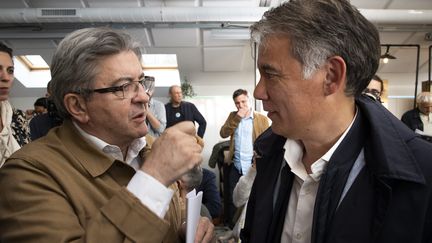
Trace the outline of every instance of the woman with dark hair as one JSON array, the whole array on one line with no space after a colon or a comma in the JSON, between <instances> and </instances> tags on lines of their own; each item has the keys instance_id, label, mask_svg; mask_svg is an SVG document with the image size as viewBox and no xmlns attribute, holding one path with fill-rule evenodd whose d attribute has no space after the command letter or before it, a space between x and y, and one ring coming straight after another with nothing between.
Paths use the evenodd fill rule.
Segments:
<instances>
[{"instance_id":1,"label":"woman with dark hair","mask_svg":"<svg viewBox=\"0 0 432 243\"><path fill-rule=\"evenodd\" d=\"M0 123L0 168L6 159L23 145L28 143L28 130L24 113L22 111L13 109L8 101L9 94L14 80L14 67L12 49L1 43L0 44L0 118L1 116Z\"/></svg>"}]
</instances>

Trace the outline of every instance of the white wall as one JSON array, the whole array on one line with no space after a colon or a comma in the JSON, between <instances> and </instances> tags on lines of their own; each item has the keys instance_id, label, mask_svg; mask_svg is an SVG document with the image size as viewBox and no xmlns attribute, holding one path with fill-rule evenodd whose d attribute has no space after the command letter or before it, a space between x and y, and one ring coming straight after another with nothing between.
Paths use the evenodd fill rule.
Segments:
<instances>
[{"instance_id":1,"label":"white wall","mask_svg":"<svg viewBox=\"0 0 432 243\"><path fill-rule=\"evenodd\" d=\"M415 73L377 73L381 78L388 80L388 89L387 87L388 101L387 107L399 120L403 114L414 107L415 81ZM428 79L428 73L420 73L418 77L417 94L421 92L421 82Z\"/></svg>"}]
</instances>

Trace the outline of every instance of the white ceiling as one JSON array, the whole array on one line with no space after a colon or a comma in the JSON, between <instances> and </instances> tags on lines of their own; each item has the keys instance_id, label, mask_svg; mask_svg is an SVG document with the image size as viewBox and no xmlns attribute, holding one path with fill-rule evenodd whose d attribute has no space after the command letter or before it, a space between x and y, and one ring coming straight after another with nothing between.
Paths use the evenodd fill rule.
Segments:
<instances>
[{"instance_id":1,"label":"white ceiling","mask_svg":"<svg viewBox=\"0 0 432 243\"><path fill-rule=\"evenodd\" d=\"M282 0L167 0L163 1L159 0L0 0L0 40L13 47L15 55L40 54L49 62L59 40L67 33L77 28L89 26L109 25L115 28L125 28L144 45L144 53L155 54L164 53L177 55L181 77L186 76L190 73L239 72L253 72L254 68L249 39L245 38L248 26L253 22L269 7L278 5ZM398 15L391 11L386 11L370 17L380 30L382 44L415 44L421 47L419 63L420 72L427 73L430 41L425 40L425 34L432 31L432 16L414 21L404 20L404 15ZM432 0L351 0L352 4L363 10L374 9L383 10L405 10L409 9L422 10L432 14ZM390 53L399 58L381 67L379 72L383 73L414 72L416 67L417 49L412 47L391 47ZM76 8L82 18L57 18L43 19L35 17L33 13L38 8ZM14 88L15 96L33 96L32 90L26 90L17 81ZM214 32L222 29L235 32L231 34L231 39L219 39Z\"/></svg>"}]
</instances>

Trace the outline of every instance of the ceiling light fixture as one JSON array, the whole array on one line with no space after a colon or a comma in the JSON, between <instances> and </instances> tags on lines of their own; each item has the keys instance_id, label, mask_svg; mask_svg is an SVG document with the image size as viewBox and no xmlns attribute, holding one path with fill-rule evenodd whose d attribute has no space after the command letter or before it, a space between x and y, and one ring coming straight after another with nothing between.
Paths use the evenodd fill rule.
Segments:
<instances>
[{"instance_id":1,"label":"ceiling light fixture","mask_svg":"<svg viewBox=\"0 0 432 243\"><path fill-rule=\"evenodd\" d=\"M385 46L387 47L385 54L381 55L380 58L383 59L383 63L386 63L384 64L388 63L389 59L396 59L396 57L390 54L389 55L389 50L390 46L389 45Z\"/></svg>"}]
</instances>

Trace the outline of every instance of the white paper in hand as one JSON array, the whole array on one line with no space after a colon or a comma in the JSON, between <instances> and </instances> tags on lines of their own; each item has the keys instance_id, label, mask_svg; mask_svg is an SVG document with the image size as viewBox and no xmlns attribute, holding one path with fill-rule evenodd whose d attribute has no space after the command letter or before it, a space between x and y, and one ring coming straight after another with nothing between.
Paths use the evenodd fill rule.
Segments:
<instances>
[{"instance_id":1,"label":"white paper in hand","mask_svg":"<svg viewBox=\"0 0 432 243\"><path fill-rule=\"evenodd\" d=\"M193 243L194 241L198 223L200 218L200 213L202 201L202 191L198 192L198 194L197 194L195 189L194 189L186 195L187 214L186 229L186 243Z\"/></svg>"}]
</instances>

